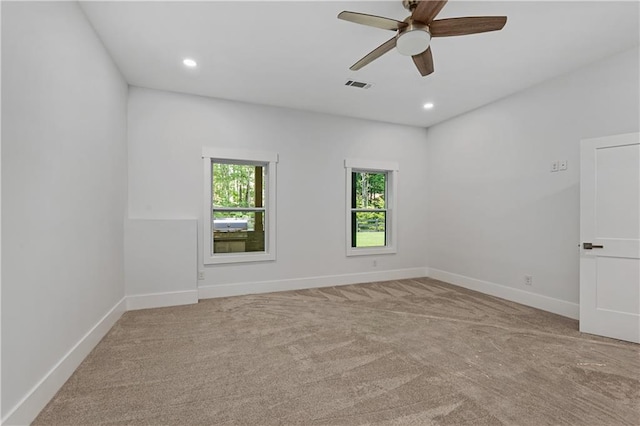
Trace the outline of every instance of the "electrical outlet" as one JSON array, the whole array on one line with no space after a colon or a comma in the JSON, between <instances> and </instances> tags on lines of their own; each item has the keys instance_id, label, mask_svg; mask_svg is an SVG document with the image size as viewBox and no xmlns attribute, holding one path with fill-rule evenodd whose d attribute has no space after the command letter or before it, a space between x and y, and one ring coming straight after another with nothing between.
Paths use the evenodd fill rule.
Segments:
<instances>
[{"instance_id":1,"label":"electrical outlet","mask_svg":"<svg viewBox=\"0 0 640 426\"><path fill-rule=\"evenodd\" d=\"M203 271L199 271L198 274L198 280L204 280L205 278L205 272Z\"/></svg>"},{"instance_id":2,"label":"electrical outlet","mask_svg":"<svg viewBox=\"0 0 640 426\"><path fill-rule=\"evenodd\" d=\"M530 275L525 275L524 278L524 284L530 286L533 284L533 277Z\"/></svg>"},{"instance_id":3,"label":"electrical outlet","mask_svg":"<svg viewBox=\"0 0 640 426\"><path fill-rule=\"evenodd\" d=\"M559 169L559 161L557 160L551 162L550 171L553 172L557 172Z\"/></svg>"},{"instance_id":4,"label":"electrical outlet","mask_svg":"<svg viewBox=\"0 0 640 426\"><path fill-rule=\"evenodd\" d=\"M372 266L375 267L377 267L378 263L377 259L374 259L372 262Z\"/></svg>"},{"instance_id":5,"label":"electrical outlet","mask_svg":"<svg viewBox=\"0 0 640 426\"><path fill-rule=\"evenodd\" d=\"M559 170L562 171L567 170L568 166L568 161L566 160L561 160L559 163Z\"/></svg>"}]
</instances>

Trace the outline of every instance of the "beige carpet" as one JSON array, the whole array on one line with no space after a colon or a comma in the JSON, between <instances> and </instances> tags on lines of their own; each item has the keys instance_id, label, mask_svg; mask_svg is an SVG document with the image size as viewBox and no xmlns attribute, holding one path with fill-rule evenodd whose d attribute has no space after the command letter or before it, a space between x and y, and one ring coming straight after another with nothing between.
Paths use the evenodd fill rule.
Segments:
<instances>
[{"instance_id":1,"label":"beige carpet","mask_svg":"<svg viewBox=\"0 0 640 426\"><path fill-rule=\"evenodd\" d=\"M207 300L196 305L128 312L123 316L38 417L34 424L87 425L107 424L182 425L242 424L251 425L365 425L608 425L640 425L640 345L580 334L575 321L425 278Z\"/></svg>"}]
</instances>

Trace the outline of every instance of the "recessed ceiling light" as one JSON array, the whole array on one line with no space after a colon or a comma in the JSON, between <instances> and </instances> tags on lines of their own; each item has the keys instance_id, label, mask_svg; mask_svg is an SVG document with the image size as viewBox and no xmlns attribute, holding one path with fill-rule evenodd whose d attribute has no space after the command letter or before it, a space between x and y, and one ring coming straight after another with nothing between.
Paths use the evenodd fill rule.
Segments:
<instances>
[{"instance_id":1,"label":"recessed ceiling light","mask_svg":"<svg viewBox=\"0 0 640 426\"><path fill-rule=\"evenodd\" d=\"M194 60L190 58L186 58L183 60L183 64L188 67L191 68L193 68L197 66L197 62Z\"/></svg>"},{"instance_id":2,"label":"recessed ceiling light","mask_svg":"<svg viewBox=\"0 0 640 426\"><path fill-rule=\"evenodd\" d=\"M434 104L432 103L425 103L423 106L424 109L430 109L434 107Z\"/></svg>"}]
</instances>

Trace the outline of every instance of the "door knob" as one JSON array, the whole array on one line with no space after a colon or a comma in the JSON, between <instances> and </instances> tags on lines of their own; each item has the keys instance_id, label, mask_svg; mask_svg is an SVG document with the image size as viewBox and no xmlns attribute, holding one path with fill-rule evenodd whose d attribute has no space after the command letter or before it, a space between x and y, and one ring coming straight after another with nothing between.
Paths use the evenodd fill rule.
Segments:
<instances>
[{"instance_id":1,"label":"door knob","mask_svg":"<svg viewBox=\"0 0 640 426\"><path fill-rule=\"evenodd\" d=\"M595 245L589 242L585 242L584 244L583 242L583 249L588 250L590 250L594 248L604 248L604 246L602 245Z\"/></svg>"}]
</instances>

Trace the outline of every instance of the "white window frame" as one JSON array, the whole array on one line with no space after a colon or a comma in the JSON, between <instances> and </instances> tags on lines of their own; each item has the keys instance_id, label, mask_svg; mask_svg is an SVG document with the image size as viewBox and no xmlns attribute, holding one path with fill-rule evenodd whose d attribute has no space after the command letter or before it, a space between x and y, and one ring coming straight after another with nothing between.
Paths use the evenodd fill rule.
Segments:
<instances>
[{"instance_id":1,"label":"white window frame","mask_svg":"<svg viewBox=\"0 0 640 426\"><path fill-rule=\"evenodd\" d=\"M276 257L276 168L278 161L278 154L269 152L203 147L202 154L204 175L203 210L203 216L202 227L203 231L202 246L203 260L205 265L212 264L222 264L246 262L274 261ZM261 165L266 168L265 179L265 197L264 201L265 223L265 252L213 253L212 222L212 162L234 162L249 164Z\"/></svg>"},{"instance_id":2,"label":"white window frame","mask_svg":"<svg viewBox=\"0 0 640 426\"><path fill-rule=\"evenodd\" d=\"M399 167L397 162L378 161L359 159L345 159L346 202L345 206L346 256L393 254L397 252L397 219L396 208L397 186ZM352 247L352 240L351 220L352 210L351 204L352 196L352 172L355 171L385 173L387 175L385 204L386 208L386 223L385 227L386 237L386 246L380 247Z\"/></svg>"}]
</instances>

